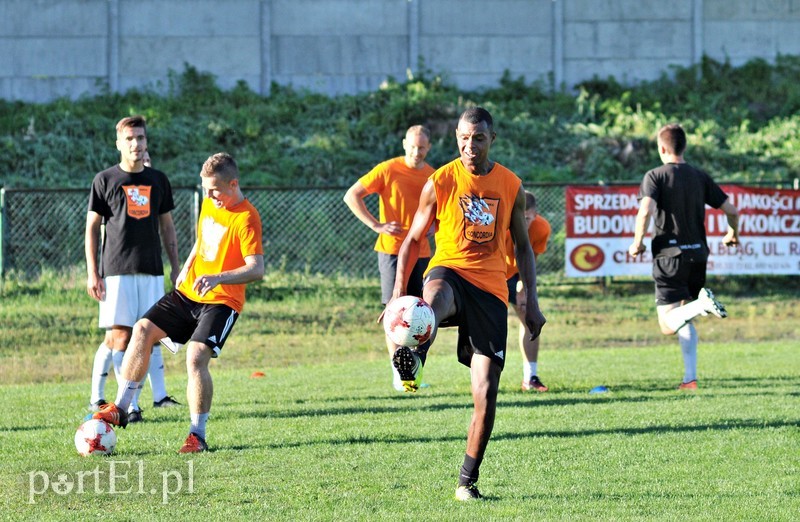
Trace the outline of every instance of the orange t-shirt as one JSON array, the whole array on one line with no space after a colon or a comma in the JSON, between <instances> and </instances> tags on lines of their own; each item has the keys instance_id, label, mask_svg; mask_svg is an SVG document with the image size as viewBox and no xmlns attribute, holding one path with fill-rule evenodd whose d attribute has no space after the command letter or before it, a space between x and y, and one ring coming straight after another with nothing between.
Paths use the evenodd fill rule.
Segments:
<instances>
[{"instance_id":1,"label":"orange t-shirt","mask_svg":"<svg viewBox=\"0 0 800 522\"><path fill-rule=\"evenodd\" d=\"M551 234L551 226L547 220L537 213L536 217L531 223L528 228L528 235L531 246L535 256L538 256L546 251L547 242ZM509 279L518 273L513 241L509 231L506 244L506 255L507 269L506 278Z\"/></svg>"},{"instance_id":2,"label":"orange t-shirt","mask_svg":"<svg viewBox=\"0 0 800 522\"><path fill-rule=\"evenodd\" d=\"M435 170L425 162L420 169L411 168L406 165L403 157L397 157L379 164L358 180L368 193L377 193L379 197L379 218L382 223L395 221L401 224L403 231L401 235L395 236L380 233L373 250L392 255L398 255L401 245L409 230L419 203L420 195L423 187L429 177ZM429 258L431 253L428 241L421 241L419 257Z\"/></svg>"},{"instance_id":3,"label":"orange t-shirt","mask_svg":"<svg viewBox=\"0 0 800 522\"><path fill-rule=\"evenodd\" d=\"M186 278L179 286L178 290L188 298L196 302L212 304L224 304L241 313L245 302L245 284L219 284L202 297L193 290L194 283L198 276L219 273L245 266L244 257L252 255L263 255L261 220L258 211L247 199L229 209L216 207L209 198L204 198L198 223L197 242L197 250L194 261L189 268Z\"/></svg>"},{"instance_id":4,"label":"orange t-shirt","mask_svg":"<svg viewBox=\"0 0 800 522\"><path fill-rule=\"evenodd\" d=\"M481 176L473 175L465 169L459 158L443 166L432 175L436 196L437 207L436 212L437 229L435 237L436 251L429 265L429 270L435 266L444 266L453 270L470 283L496 296L507 304L508 294L506 282L506 241L514 202L521 185L521 180L510 170L497 163L488 174Z\"/></svg>"}]
</instances>

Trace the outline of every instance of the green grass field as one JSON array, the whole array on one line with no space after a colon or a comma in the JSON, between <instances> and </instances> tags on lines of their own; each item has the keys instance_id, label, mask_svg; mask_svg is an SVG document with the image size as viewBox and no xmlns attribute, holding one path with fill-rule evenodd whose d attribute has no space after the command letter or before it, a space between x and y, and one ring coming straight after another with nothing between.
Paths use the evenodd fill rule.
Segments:
<instances>
[{"instance_id":1,"label":"green grass field","mask_svg":"<svg viewBox=\"0 0 800 522\"><path fill-rule=\"evenodd\" d=\"M145 422L118 430L117 454L109 458L79 458L71 441L88 402L90 360L101 335L93 328L96 310L76 281L62 285L5 285L0 318L4 334L0 348L0 519L85 520L106 514L111 519L138 520L678 520L794 520L800 510L800 359L797 354L800 305L795 288L727 298L730 319L700 319L700 390L691 394L674 390L682 375L678 343L657 333L649 285L623 286L604 293L588 288L542 288L542 305L548 320L543 336L539 373L552 390L544 394L519 393L520 355L512 350L502 379L497 423L478 482L488 501L463 505L452 499L471 412L468 371L453 356L454 331L444 331L431 352L424 379L432 385L413 396L392 391L373 296L378 291L369 285L329 283L318 291L281 290L281 284L257 288L220 359L212 363L216 394L207 433L212 452L189 456L176 454L188 428L186 407L164 410L145 409ZM166 354L169 391L183 401L185 381L182 357ZM611 389L608 394L590 395L587 390L602 383ZM146 385L142 405L150 404L150 390ZM266 373L265 379L250 378L255 369ZM115 383L112 377L107 394L113 397Z\"/></svg>"}]
</instances>

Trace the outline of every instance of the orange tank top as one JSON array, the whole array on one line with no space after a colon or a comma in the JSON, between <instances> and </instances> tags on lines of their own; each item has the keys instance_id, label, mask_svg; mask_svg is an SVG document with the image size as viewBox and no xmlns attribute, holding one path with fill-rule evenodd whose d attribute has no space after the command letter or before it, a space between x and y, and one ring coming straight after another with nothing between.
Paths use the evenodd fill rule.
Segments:
<instances>
[{"instance_id":1,"label":"orange tank top","mask_svg":"<svg viewBox=\"0 0 800 522\"><path fill-rule=\"evenodd\" d=\"M473 175L465 169L459 158L436 170L432 176L437 202L436 217L437 230L435 235L436 251L428 267L444 266L453 270L470 283L496 296L506 304L508 297L506 282L506 241L514 202L521 185L521 180L510 170L497 163L488 174L481 176Z\"/></svg>"}]
</instances>

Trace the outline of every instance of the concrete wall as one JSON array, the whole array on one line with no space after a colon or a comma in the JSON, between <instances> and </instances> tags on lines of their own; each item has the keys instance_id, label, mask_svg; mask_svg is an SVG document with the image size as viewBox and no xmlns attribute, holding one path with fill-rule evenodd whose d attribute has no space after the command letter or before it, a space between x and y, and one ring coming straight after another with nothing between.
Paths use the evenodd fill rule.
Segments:
<instances>
[{"instance_id":1,"label":"concrete wall","mask_svg":"<svg viewBox=\"0 0 800 522\"><path fill-rule=\"evenodd\" d=\"M654 79L674 65L687 66L706 56L738 65L756 57L772 60L779 54L800 54L800 0L674 0L666 4L659 0L0 0L0 98L42 102L61 96L76 97L109 88L116 91L146 86L164 90L170 70L181 72L185 63L217 76L218 84L228 89L242 79L256 92L268 93L271 81L333 94L375 90L389 75L401 81L420 64L467 89L494 85L505 70L530 81L541 80L570 88L584 79L612 76L625 83Z\"/></svg>"}]
</instances>

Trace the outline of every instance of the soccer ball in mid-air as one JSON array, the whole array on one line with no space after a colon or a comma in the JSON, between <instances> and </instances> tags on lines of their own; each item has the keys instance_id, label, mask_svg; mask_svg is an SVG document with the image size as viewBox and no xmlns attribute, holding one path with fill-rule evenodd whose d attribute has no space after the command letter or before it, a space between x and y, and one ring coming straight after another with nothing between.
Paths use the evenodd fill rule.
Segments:
<instances>
[{"instance_id":1,"label":"soccer ball in mid-air","mask_svg":"<svg viewBox=\"0 0 800 522\"><path fill-rule=\"evenodd\" d=\"M103 420L95 419L91 419L82 423L79 427L75 435L75 446L79 454L83 456L98 455L109 455L114 451L116 444L116 435L111 425Z\"/></svg>"},{"instance_id":2,"label":"soccer ball in mid-air","mask_svg":"<svg viewBox=\"0 0 800 522\"><path fill-rule=\"evenodd\" d=\"M384 330L391 341L400 346L414 347L424 343L430 339L435 319L433 309L422 299L415 296L408 295L399 297L388 304L385 311L383 319Z\"/></svg>"}]
</instances>

